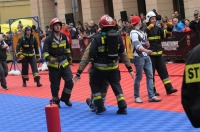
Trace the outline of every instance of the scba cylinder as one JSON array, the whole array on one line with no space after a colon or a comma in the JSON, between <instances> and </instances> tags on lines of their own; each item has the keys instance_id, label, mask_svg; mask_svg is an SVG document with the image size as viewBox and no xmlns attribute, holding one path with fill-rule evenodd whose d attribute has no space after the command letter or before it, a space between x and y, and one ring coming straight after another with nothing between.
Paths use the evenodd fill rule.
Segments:
<instances>
[{"instance_id":1,"label":"scba cylinder","mask_svg":"<svg viewBox=\"0 0 200 132\"><path fill-rule=\"evenodd\" d=\"M54 102L50 101L50 104L46 106L45 105L46 119L48 132L61 132L60 116L59 111L58 105L53 103Z\"/></svg>"}]
</instances>

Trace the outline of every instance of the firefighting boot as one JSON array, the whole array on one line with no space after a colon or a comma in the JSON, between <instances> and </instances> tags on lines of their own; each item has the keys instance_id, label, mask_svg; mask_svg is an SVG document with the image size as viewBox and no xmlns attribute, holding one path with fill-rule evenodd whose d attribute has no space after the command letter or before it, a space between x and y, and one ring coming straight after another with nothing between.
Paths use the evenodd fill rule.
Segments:
<instances>
[{"instance_id":1,"label":"firefighting boot","mask_svg":"<svg viewBox=\"0 0 200 132\"><path fill-rule=\"evenodd\" d=\"M71 101L69 100L64 102L67 106L71 107L72 105Z\"/></svg>"},{"instance_id":2,"label":"firefighting boot","mask_svg":"<svg viewBox=\"0 0 200 132\"><path fill-rule=\"evenodd\" d=\"M106 111L105 106L104 108L104 103L102 99L103 98L96 100L94 100L95 107L96 106L97 107L96 112L97 115L101 114L102 112Z\"/></svg>"},{"instance_id":3,"label":"firefighting boot","mask_svg":"<svg viewBox=\"0 0 200 132\"><path fill-rule=\"evenodd\" d=\"M24 87L28 86L26 85L26 81L27 80L23 79L23 87Z\"/></svg>"},{"instance_id":4,"label":"firefighting boot","mask_svg":"<svg viewBox=\"0 0 200 132\"><path fill-rule=\"evenodd\" d=\"M103 112L106 111L105 107L104 106L102 107L98 107L96 110L96 114L98 115Z\"/></svg>"},{"instance_id":5,"label":"firefighting boot","mask_svg":"<svg viewBox=\"0 0 200 132\"><path fill-rule=\"evenodd\" d=\"M117 112L115 113L120 114L127 114L127 112L126 108L119 108Z\"/></svg>"},{"instance_id":6,"label":"firefighting boot","mask_svg":"<svg viewBox=\"0 0 200 132\"><path fill-rule=\"evenodd\" d=\"M167 95L169 95L178 91L177 89L173 88L169 90L167 90Z\"/></svg>"},{"instance_id":7,"label":"firefighting boot","mask_svg":"<svg viewBox=\"0 0 200 132\"><path fill-rule=\"evenodd\" d=\"M94 104L93 103L92 99L91 98L87 98L86 101L86 102L89 107L91 111L91 112L95 112L96 110L96 108Z\"/></svg>"},{"instance_id":8,"label":"firefighting boot","mask_svg":"<svg viewBox=\"0 0 200 132\"><path fill-rule=\"evenodd\" d=\"M69 94L63 91L62 94L61 99L59 99L67 105L67 106L71 107L72 105L71 101L69 100L71 95L72 94Z\"/></svg>"},{"instance_id":9,"label":"firefighting boot","mask_svg":"<svg viewBox=\"0 0 200 132\"><path fill-rule=\"evenodd\" d=\"M37 87L41 87L43 85L39 82L41 81L37 81Z\"/></svg>"},{"instance_id":10,"label":"firefighting boot","mask_svg":"<svg viewBox=\"0 0 200 132\"><path fill-rule=\"evenodd\" d=\"M58 105L59 109L60 107L60 99L57 97L55 97L52 99L54 103Z\"/></svg>"},{"instance_id":11,"label":"firefighting boot","mask_svg":"<svg viewBox=\"0 0 200 132\"><path fill-rule=\"evenodd\" d=\"M178 91L178 90L172 87L171 83L167 83L169 84L165 84L165 87L167 95L169 95Z\"/></svg>"}]
</instances>

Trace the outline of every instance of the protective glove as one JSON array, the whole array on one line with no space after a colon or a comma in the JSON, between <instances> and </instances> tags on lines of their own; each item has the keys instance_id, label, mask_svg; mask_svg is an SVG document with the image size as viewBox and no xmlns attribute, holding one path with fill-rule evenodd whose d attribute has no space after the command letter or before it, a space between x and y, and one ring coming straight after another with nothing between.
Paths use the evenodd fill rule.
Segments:
<instances>
[{"instance_id":1,"label":"protective glove","mask_svg":"<svg viewBox=\"0 0 200 132\"><path fill-rule=\"evenodd\" d=\"M78 70L75 76L74 78L73 76L73 82L76 83L79 79L80 81L80 76L82 72L83 71Z\"/></svg>"},{"instance_id":2,"label":"protective glove","mask_svg":"<svg viewBox=\"0 0 200 132\"><path fill-rule=\"evenodd\" d=\"M150 30L154 27L154 24L150 24L150 25L146 27Z\"/></svg>"},{"instance_id":3,"label":"protective glove","mask_svg":"<svg viewBox=\"0 0 200 132\"><path fill-rule=\"evenodd\" d=\"M26 57L24 55L20 55L19 58L21 60L22 60Z\"/></svg>"},{"instance_id":4,"label":"protective glove","mask_svg":"<svg viewBox=\"0 0 200 132\"><path fill-rule=\"evenodd\" d=\"M57 59L53 57L50 57L50 61L51 63L55 63Z\"/></svg>"},{"instance_id":5,"label":"protective glove","mask_svg":"<svg viewBox=\"0 0 200 132\"><path fill-rule=\"evenodd\" d=\"M171 27L173 26L171 22L168 22L167 25L169 28L173 28Z\"/></svg>"}]
</instances>

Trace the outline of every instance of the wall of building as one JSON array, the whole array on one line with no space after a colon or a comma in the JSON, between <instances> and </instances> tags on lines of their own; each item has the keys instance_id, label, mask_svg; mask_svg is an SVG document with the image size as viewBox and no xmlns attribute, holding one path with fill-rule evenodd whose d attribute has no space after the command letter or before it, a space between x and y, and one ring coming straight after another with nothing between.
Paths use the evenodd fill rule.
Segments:
<instances>
[{"instance_id":1,"label":"wall of building","mask_svg":"<svg viewBox=\"0 0 200 132\"><path fill-rule=\"evenodd\" d=\"M33 16L38 16L40 21L40 26L42 30L45 30L45 27L50 24L51 19L55 17L56 15L55 5L54 0L30 0L31 8L32 17ZM36 25L35 21L34 24Z\"/></svg>"},{"instance_id":2,"label":"wall of building","mask_svg":"<svg viewBox=\"0 0 200 132\"><path fill-rule=\"evenodd\" d=\"M82 6L82 10L83 22L90 22L92 20L96 22L94 23L98 23L99 19L102 15L103 14L105 13L104 9L104 5L103 0L81 0L81 4L85 6Z\"/></svg>"},{"instance_id":3,"label":"wall of building","mask_svg":"<svg viewBox=\"0 0 200 132\"><path fill-rule=\"evenodd\" d=\"M172 0L146 0L146 8L147 12L151 11L153 9L157 9L155 10L159 13L158 14L165 16L168 16L166 17L171 18L172 13L174 12L173 9L173 4Z\"/></svg>"},{"instance_id":4,"label":"wall of building","mask_svg":"<svg viewBox=\"0 0 200 132\"><path fill-rule=\"evenodd\" d=\"M116 20L121 19L120 13L121 11L125 11L127 12L127 16L130 16L132 14L138 13L137 0L113 0L114 16Z\"/></svg>"},{"instance_id":5,"label":"wall of building","mask_svg":"<svg viewBox=\"0 0 200 132\"><path fill-rule=\"evenodd\" d=\"M185 14L186 18L190 19L188 20L193 20L194 11L197 10L199 10L200 12L200 7L199 0L184 0Z\"/></svg>"},{"instance_id":6,"label":"wall of building","mask_svg":"<svg viewBox=\"0 0 200 132\"><path fill-rule=\"evenodd\" d=\"M30 17L31 15L31 9L29 0L16 0L18 1L14 0L16 1L0 1L0 23L8 23L8 21L9 19L18 18Z\"/></svg>"},{"instance_id":7,"label":"wall of building","mask_svg":"<svg viewBox=\"0 0 200 132\"><path fill-rule=\"evenodd\" d=\"M0 23L4 23L8 22L8 19L34 16L38 16L39 18L42 29L44 30L44 29L47 24L48 26L51 19L57 16L58 17L64 22L66 22L65 18L65 14L69 13L73 13L74 15L75 22L80 21L87 22L91 22L89 21L94 20L97 24L99 19L105 13L104 0L77 0L77 7L72 7L72 0L57 0L57 5L55 5L55 0L18 0L8 1L4 0L4 1L0 0ZM120 13L122 11L127 11L127 16L130 16L132 14L138 13L137 0L113 0L113 4L114 16L117 20L121 18ZM159 14L168 16L170 19L173 12L173 0L146 0L146 8L147 12L153 9L156 9ZM184 0L185 13L185 17L191 20L193 19L194 10L199 10L200 8L199 0Z\"/></svg>"},{"instance_id":8,"label":"wall of building","mask_svg":"<svg viewBox=\"0 0 200 132\"><path fill-rule=\"evenodd\" d=\"M57 17L60 18L63 22L67 22L65 20L65 14L70 13L72 13L72 5L71 0L59 0L57 3Z\"/></svg>"}]
</instances>

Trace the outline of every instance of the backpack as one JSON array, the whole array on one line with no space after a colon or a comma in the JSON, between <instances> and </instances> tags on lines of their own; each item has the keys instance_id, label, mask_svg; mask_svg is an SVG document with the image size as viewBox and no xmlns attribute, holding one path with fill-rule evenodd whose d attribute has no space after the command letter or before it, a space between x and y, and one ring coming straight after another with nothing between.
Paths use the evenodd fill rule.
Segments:
<instances>
[{"instance_id":1,"label":"backpack","mask_svg":"<svg viewBox=\"0 0 200 132\"><path fill-rule=\"evenodd\" d=\"M116 60L118 57L118 48L119 38L118 40L119 34L116 32L118 31L112 30L111 30L107 32L105 40L107 52L107 56L112 60Z\"/></svg>"}]
</instances>

